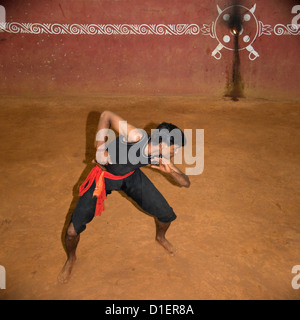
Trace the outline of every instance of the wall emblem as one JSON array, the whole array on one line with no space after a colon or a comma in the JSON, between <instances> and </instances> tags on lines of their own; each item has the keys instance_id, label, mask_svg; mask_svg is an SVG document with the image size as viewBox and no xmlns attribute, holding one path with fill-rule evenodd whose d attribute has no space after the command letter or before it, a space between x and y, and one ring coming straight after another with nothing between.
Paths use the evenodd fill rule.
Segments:
<instances>
[{"instance_id":1,"label":"wall emblem","mask_svg":"<svg viewBox=\"0 0 300 320\"><path fill-rule=\"evenodd\" d=\"M256 4L250 9L240 5L227 7L222 11L218 5L217 8L219 14L214 24L214 29L213 31L216 39L219 43L216 49L213 51L212 56L220 60L222 56L221 51L224 48L230 50L235 50L235 37L239 36L239 46L238 50L242 50L246 49L249 53L249 60L255 60L259 55L255 50L252 45L255 41L258 36L259 32L259 24L254 14L256 9Z\"/></svg>"},{"instance_id":2,"label":"wall emblem","mask_svg":"<svg viewBox=\"0 0 300 320\"><path fill-rule=\"evenodd\" d=\"M235 50L236 46L235 42L238 35L238 51L245 50L249 52L249 58L252 62L259 57L259 53L255 49L253 45L256 39L264 35L272 35L273 33L278 36L285 35L300 35L300 28L298 24L290 24L286 26L278 23L273 29L270 25L266 25L257 19L255 15L256 7L256 3L251 9L241 5L232 5L222 10L218 5L217 8L218 15L215 21L210 24L203 24L201 30L202 34L211 36L211 37L216 39L219 43L212 53L212 56L219 61L222 57L221 49Z\"/></svg>"}]
</instances>

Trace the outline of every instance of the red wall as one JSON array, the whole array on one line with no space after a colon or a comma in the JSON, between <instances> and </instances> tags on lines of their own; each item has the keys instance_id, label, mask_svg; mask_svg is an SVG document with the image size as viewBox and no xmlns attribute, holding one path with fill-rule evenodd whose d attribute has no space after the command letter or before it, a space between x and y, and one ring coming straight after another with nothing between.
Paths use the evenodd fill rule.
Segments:
<instances>
[{"instance_id":1,"label":"red wall","mask_svg":"<svg viewBox=\"0 0 300 320\"><path fill-rule=\"evenodd\" d=\"M223 48L221 61L214 59L211 54L218 44L218 40L202 34L176 36L170 35L72 35L34 34L0 32L0 72L1 78L0 93L5 94L138 94L162 94L181 95L186 94L217 95L222 96L231 77L233 52ZM209 24L217 18L217 3L223 10L233 2L226 0L99 0L11 0L0 2L6 9L6 21L23 23L96 24L197 24L201 27L205 24ZM298 35L276 35L261 35L252 45L261 56L254 61L250 61L246 50L240 51L241 67L241 74L245 87L245 96L253 96L267 98L300 98L299 89L300 76L299 63L300 44ZM279 24L289 25L294 16L291 12L293 6L300 3L299 1L265 0L250 1L246 0L239 2L250 9L256 2L257 7L255 13L257 20L274 27Z\"/></svg>"}]
</instances>

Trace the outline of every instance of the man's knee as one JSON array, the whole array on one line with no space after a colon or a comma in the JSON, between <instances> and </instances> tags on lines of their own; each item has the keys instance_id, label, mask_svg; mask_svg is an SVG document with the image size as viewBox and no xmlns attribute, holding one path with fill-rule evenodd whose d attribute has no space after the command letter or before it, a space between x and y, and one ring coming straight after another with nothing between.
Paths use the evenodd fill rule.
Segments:
<instances>
[{"instance_id":1,"label":"man's knee","mask_svg":"<svg viewBox=\"0 0 300 320\"><path fill-rule=\"evenodd\" d=\"M76 237L78 235L74 227L73 223L70 223L69 227L68 227L66 235L71 238Z\"/></svg>"},{"instance_id":2,"label":"man's knee","mask_svg":"<svg viewBox=\"0 0 300 320\"><path fill-rule=\"evenodd\" d=\"M162 223L170 223L176 219L177 217L172 208L169 208L171 209L162 213L160 212L159 216L158 214L157 216L157 220Z\"/></svg>"}]
</instances>

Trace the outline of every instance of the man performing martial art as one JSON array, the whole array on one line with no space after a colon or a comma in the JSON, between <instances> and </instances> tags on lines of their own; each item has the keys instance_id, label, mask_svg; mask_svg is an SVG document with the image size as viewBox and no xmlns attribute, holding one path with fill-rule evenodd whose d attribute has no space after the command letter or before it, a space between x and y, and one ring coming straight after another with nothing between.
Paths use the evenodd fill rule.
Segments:
<instances>
[{"instance_id":1,"label":"man performing martial art","mask_svg":"<svg viewBox=\"0 0 300 320\"><path fill-rule=\"evenodd\" d=\"M174 165L171 159L186 142L184 134L179 128L172 124L164 122L151 132L151 137L143 130L130 125L119 116L109 111L104 111L101 115L98 126L95 144L96 150L96 164L88 176L85 182L80 186L79 199L65 236L65 246L67 254L67 260L58 279L63 283L68 281L76 258L76 250L81 234L86 228L86 224L90 222L94 216L99 216L104 209L103 203L107 195L114 190L122 190L129 197L137 203L141 209L155 218L156 226L156 240L161 245L173 256L175 249L165 237L166 232L172 221L176 219L176 215L163 196L139 168L149 165L153 168L170 175L178 185L188 188L190 184L189 178ZM111 128L120 135L109 143L105 141Z\"/></svg>"}]
</instances>

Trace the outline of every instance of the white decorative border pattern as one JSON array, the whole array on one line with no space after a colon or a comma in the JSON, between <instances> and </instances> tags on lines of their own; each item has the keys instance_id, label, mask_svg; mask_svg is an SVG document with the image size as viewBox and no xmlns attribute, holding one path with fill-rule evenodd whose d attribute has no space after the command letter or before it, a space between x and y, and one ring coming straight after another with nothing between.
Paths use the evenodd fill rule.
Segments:
<instances>
[{"instance_id":1,"label":"white decorative border pattern","mask_svg":"<svg viewBox=\"0 0 300 320\"><path fill-rule=\"evenodd\" d=\"M176 24L172 25L156 24L147 25L147 24L136 25L132 24L124 24L120 25L108 24L103 25L95 24L60 24L56 23L52 24L28 23L19 23L16 22L12 23L6 23L5 27L0 25L0 30L11 33L48 34L59 35L63 34L76 35L173 35L177 36L184 35L198 35L200 32L200 27L195 24Z\"/></svg>"},{"instance_id":2,"label":"white decorative border pattern","mask_svg":"<svg viewBox=\"0 0 300 320\"><path fill-rule=\"evenodd\" d=\"M284 35L296 35L294 36L300 35L300 27L297 25L290 24L286 26L281 24L277 24L274 28L274 34L279 36Z\"/></svg>"},{"instance_id":3,"label":"white decorative border pattern","mask_svg":"<svg viewBox=\"0 0 300 320\"><path fill-rule=\"evenodd\" d=\"M203 24L202 27L196 24L172 24L167 25L161 24L143 24L139 25L133 24L64 24L52 23L54 24L38 23L23 23L14 22L10 23L0 23L0 31L12 33L43 34L41 33L56 35L136 35L172 35L176 36L189 35L210 35L213 39L215 36L213 31L214 29L214 21L210 24ZM273 28L269 25L265 25L259 20L259 36L266 35L270 35L274 34L279 36L284 35L300 35L300 28L295 25L290 24L288 25L278 24Z\"/></svg>"}]
</instances>

